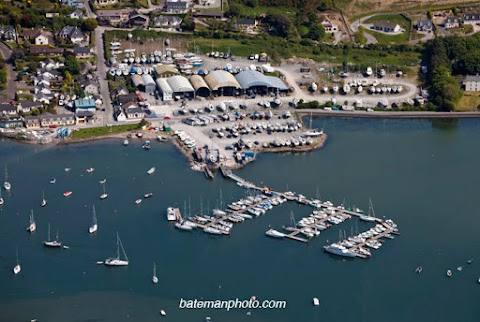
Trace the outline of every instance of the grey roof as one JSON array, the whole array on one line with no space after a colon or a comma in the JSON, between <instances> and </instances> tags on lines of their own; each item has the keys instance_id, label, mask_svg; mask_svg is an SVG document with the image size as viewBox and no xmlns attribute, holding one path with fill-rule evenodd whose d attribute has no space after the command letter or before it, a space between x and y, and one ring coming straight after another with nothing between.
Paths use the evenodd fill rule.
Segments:
<instances>
[{"instance_id":1,"label":"grey roof","mask_svg":"<svg viewBox=\"0 0 480 322\"><path fill-rule=\"evenodd\" d=\"M269 87L281 90L288 90L288 88L285 84L280 78L273 76L265 76L268 81L270 84L270 86Z\"/></svg>"},{"instance_id":2,"label":"grey roof","mask_svg":"<svg viewBox=\"0 0 480 322\"><path fill-rule=\"evenodd\" d=\"M88 111L80 110L76 112L76 115L79 117L92 117L96 114L94 112L90 111Z\"/></svg>"},{"instance_id":3,"label":"grey roof","mask_svg":"<svg viewBox=\"0 0 480 322\"><path fill-rule=\"evenodd\" d=\"M152 77L148 74L143 74L142 77L143 81L145 86L150 85L156 86L154 85L156 84Z\"/></svg>"},{"instance_id":4,"label":"grey roof","mask_svg":"<svg viewBox=\"0 0 480 322\"><path fill-rule=\"evenodd\" d=\"M63 27L59 33L60 37L64 37L68 36L70 38L83 38L83 35L79 28L75 26L65 26L64 29Z\"/></svg>"},{"instance_id":5,"label":"grey roof","mask_svg":"<svg viewBox=\"0 0 480 322\"><path fill-rule=\"evenodd\" d=\"M420 27L432 27L432 21L427 19L425 20L420 20L417 22L417 26Z\"/></svg>"},{"instance_id":6,"label":"grey roof","mask_svg":"<svg viewBox=\"0 0 480 322\"><path fill-rule=\"evenodd\" d=\"M206 83L207 83L210 88L211 89L215 91L222 87L233 87L238 89L242 88L242 87L234 76L230 73L226 71L222 70L217 70L208 74L205 78Z\"/></svg>"},{"instance_id":7,"label":"grey roof","mask_svg":"<svg viewBox=\"0 0 480 322\"><path fill-rule=\"evenodd\" d=\"M251 87L260 86L272 87L270 83L266 77L261 73L257 71L249 70L248 70L238 73L235 77L240 84L242 88L246 89Z\"/></svg>"},{"instance_id":8,"label":"grey roof","mask_svg":"<svg viewBox=\"0 0 480 322\"><path fill-rule=\"evenodd\" d=\"M480 14L478 13L474 13L476 14L464 14L463 16L463 20L466 21L476 21L480 20Z\"/></svg>"},{"instance_id":9,"label":"grey roof","mask_svg":"<svg viewBox=\"0 0 480 322\"><path fill-rule=\"evenodd\" d=\"M73 50L73 52L75 55L80 54L86 54L90 53L90 48L86 47L74 47Z\"/></svg>"},{"instance_id":10,"label":"grey roof","mask_svg":"<svg viewBox=\"0 0 480 322\"><path fill-rule=\"evenodd\" d=\"M20 101L19 103L22 107L23 108L27 108L42 107L43 105L42 103L37 101L38 102L28 101Z\"/></svg>"},{"instance_id":11,"label":"grey roof","mask_svg":"<svg viewBox=\"0 0 480 322\"><path fill-rule=\"evenodd\" d=\"M162 93L171 94L173 93L173 91L172 89L165 78L157 78L156 81L156 83L159 89Z\"/></svg>"},{"instance_id":12,"label":"grey roof","mask_svg":"<svg viewBox=\"0 0 480 322\"><path fill-rule=\"evenodd\" d=\"M255 25L255 22L257 22L253 19L238 19L235 24L238 25Z\"/></svg>"},{"instance_id":13,"label":"grey roof","mask_svg":"<svg viewBox=\"0 0 480 322\"><path fill-rule=\"evenodd\" d=\"M377 21L379 22L374 22L373 25L375 27L381 28L394 29L398 24L387 22L381 21Z\"/></svg>"},{"instance_id":14,"label":"grey roof","mask_svg":"<svg viewBox=\"0 0 480 322\"><path fill-rule=\"evenodd\" d=\"M466 81L476 82L480 82L480 75L467 75L466 77Z\"/></svg>"},{"instance_id":15,"label":"grey roof","mask_svg":"<svg viewBox=\"0 0 480 322\"><path fill-rule=\"evenodd\" d=\"M174 93L185 92L194 92L194 89L188 80L188 79L183 76L177 75L167 78L167 81Z\"/></svg>"},{"instance_id":16,"label":"grey roof","mask_svg":"<svg viewBox=\"0 0 480 322\"><path fill-rule=\"evenodd\" d=\"M132 107L134 108L129 108L125 109L125 113L127 114L144 113L144 112L141 108L137 107Z\"/></svg>"}]
</instances>

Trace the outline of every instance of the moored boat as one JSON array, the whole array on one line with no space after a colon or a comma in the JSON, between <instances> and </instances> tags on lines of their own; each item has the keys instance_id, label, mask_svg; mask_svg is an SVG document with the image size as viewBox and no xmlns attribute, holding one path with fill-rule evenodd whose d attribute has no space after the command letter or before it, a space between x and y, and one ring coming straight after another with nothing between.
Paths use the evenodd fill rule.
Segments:
<instances>
[{"instance_id":1,"label":"moored boat","mask_svg":"<svg viewBox=\"0 0 480 322\"><path fill-rule=\"evenodd\" d=\"M129 263L129 261L118 234L117 232L117 257L112 258L108 258L104 261L104 265L109 266L127 266ZM120 247L122 250L124 259L120 259Z\"/></svg>"},{"instance_id":2,"label":"moored boat","mask_svg":"<svg viewBox=\"0 0 480 322\"><path fill-rule=\"evenodd\" d=\"M153 167L151 168L147 171L147 175L148 173L149 175L154 173L156 169L157 168Z\"/></svg>"},{"instance_id":3,"label":"moored boat","mask_svg":"<svg viewBox=\"0 0 480 322\"><path fill-rule=\"evenodd\" d=\"M266 235L270 237L277 238L281 238L285 237L285 234L282 233L278 231L271 228L265 232Z\"/></svg>"},{"instance_id":4,"label":"moored boat","mask_svg":"<svg viewBox=\"0 0 480 322\"><path fill-rule=\"evenodd\" d=\"M72 195L73 192L71 191L67 191L63 193L63 196L67 197L71 195Z\"/></svg>"}]
</instances>

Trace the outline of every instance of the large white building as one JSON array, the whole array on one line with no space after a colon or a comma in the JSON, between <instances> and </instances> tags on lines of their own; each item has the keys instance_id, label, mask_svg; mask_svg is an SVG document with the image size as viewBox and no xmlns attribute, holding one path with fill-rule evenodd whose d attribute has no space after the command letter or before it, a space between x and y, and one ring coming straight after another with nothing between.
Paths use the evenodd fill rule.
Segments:
<instances>
[{"instance_id":1,"label":"large white building","mask_svg":"<svg viewBox=\"0 0 480 322\"><path fill-rule=\"evenodd\" d=\"M479 92L480 90L480 76L478 75L474 76L470 75L467 75L465 82L465 91L472 91Z\"/></svg>"},{"instance_id":2,"label":"large white building","mask_svg":"<svg viewBox=\"0 0 480 322\"><path fill-rule=\"evenodd\" d=\"M157 86L159 91L162 96L162 100L165 101L171 101L173 97L173 91L172 89L165 78L157 78L156 81Z\"/></svg>"}]
</instances>

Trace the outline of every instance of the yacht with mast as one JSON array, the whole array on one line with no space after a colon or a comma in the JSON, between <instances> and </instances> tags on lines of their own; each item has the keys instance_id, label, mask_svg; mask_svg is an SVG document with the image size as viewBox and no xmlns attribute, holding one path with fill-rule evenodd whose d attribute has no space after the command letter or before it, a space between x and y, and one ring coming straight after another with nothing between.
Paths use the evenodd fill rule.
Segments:
<instances>
[{"instance_id":1,"label":"yacht with mast","mask_svg":"<svg viewBox=\"0 0 480 322\"><path fill-rule=\"evenodd\" d=\"M312 129L312 114L311 112L310 119L310 123L309 130L304 133L305 136L314 137L315 137L319 136L323 134L323 130L319 131L316 129Z\"/></svg>"},{"instance_id":2,"label":"yacht with mast","mask_svg":"<svg viewBox=\"0 0 480 322\"><path fill-rule=\"evenodd\" d=\"M105 190L105 183L102 184L103 188L103 194L100 195L100 199L102 199L102 200L107 198L108 196L108 195Z\"/></svg>"},{"instance_id":3,"label":"yacht with mast","mask_svg":"<svg viewBox=\"0 0 480 322\"><path fill-rule=\"evenodd\" d=\"M47 200L45 198L44 191L42 191L42 196L41 207L45 207L47 203Z\"/></svg>"},{"instance_id":4,"label":"yacht with mast","mask_svg":"<svg viewBox=\"0 0 480 322\"><path fill-rule=\"evenodd\" d=\"M16 275L21 271L21 267L19 263L18 251L18 247L17 246L16 253L16 264L14 268L13 269L14 274Z\"/></svg>"},{"instance_id":5,"label":"yacht with mast","mask_svg":"<svg viewBox=\"0 0 480 322\"><path fill-rule=\"evenodd\" d=\"M58 239L58 232L57 230L56 239L52 241L50 235L50 222L48 225L48 240L46 241L44 241L44 246L49 247L53 247L58 248L62 246L62 244Z\"/></svg>"},{"instance_id":6,"label":"yacht with mast","mask_svg":"<svg viewBox=\"0 0 480 322\"><path fill-rule=\"evenodd\" d=\"M130 263L127 256L120 239L118 232L117 233L117 257L112 258L108 258L104 261L104 265L109 266L126 266ZM124 259L120 259L120 249L121 247Z\"/></svg>"},{"instance_id":7,"label":"yacht with mast","mask_svg":"<svg viewBox=\"0 0 480 322\"><path fill-rule=\"evenodd\" d=\"M30 231L28 232L33 233L36 229L36 224L34 219L33 210L31 210L30 218L30 222L28 228L27 226L27 231Z\"/></svg>"},{"instance_id":8,"label":"yacht with mast","mask_svg":"<svg viewBox=\"0 0 480 322\"><path fill-rule=\"evenodd\" d=\"M159 283L158 282L158 278L156 274L156 265L154 261L153 266L153 273L152 282L155 284Z\"/></svg>"},{"instance_id":9,"label":"yacht with mast","mask_svg":"<svg viewBox=\"0 0 480 322\"><path fill-rule=\"evenodd\" d=\"M92 222L92 226L89 227L89 233L91 234L96 232L98 228L97 218L94 204L93 206L93 213Z\"/></svg>"},{"instance_id":10,"label":"yacht with mast","mask_svg":"<svg viewBox=\"0 0 480 322\"><path fill-rule=\"evenodd\" d=\"M1 194L1 188L0 190L0 206L4 204L4 200Z\"/></svg>"},{"instance_id":11,"label":"yacht with mast","mask_svg":"<svg viewBox=\"0 0 480 322\"><path fill-rule=\"evenodd\" d=\"M367 222L376 222L377 219L376 219L373 207L373 204L371 198L369 198L369 214L367 215L362 215L361 214L360 219Z\"/></svg>"},{"instance_id":12,"label":"yacht with mast","mask_svg":"<svg viewBox=\"0 0 480 322\"><path fill-rule=\"evenodd\" d=\"M11 185L9 181L8 180L8 176L7 165L5 165L5 176L4 189L8 191L11 189Z\"/></svg>"}]
</instances>

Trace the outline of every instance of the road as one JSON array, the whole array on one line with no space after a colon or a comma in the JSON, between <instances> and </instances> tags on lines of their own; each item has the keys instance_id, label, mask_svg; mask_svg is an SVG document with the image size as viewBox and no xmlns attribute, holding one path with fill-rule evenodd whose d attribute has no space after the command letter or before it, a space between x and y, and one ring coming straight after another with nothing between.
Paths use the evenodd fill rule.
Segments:
<instances>
[{"instance_id":1,"label":"road","mask_svg":"<svg viewBox=\"0 0 480 322\"><path fill-rule=\"evenodd\" d=\"M98 26L95 32L95 46L93 49L97 57L97 73L99 81L99 93L103 100L103 107L105 108L105 112L103 116L103 125L112 124L114 120L113 112L114 112L109 90L108 82L107 77L107 72L108 72L105 59L105 52L103 44L103 34L105 31L105 27Z\"/></svg>"},{"instance_id":2,"label":"road","mask_svg":"<svg viewBox=\"0 0 480 322\"><path fill-rule=\"evenodd\" d=\"M11 54L11 49L3 43L0 42L0 51L5 61L5 65L7 70L7 81L6 88L1 92L10 100L14 99L16 91L16 74L14 70L13 71L13 66L10 60Z\"/></svg>"},{"instance_id":3,"label":"road","mask_svg":"<svg viewBox=\"0 0 480 322\"><path fill-rule=\"evenodd\" d=\"M366 20L375 15L371 15L362 18L354 22L350 25L351 30L354 32L358 32L359 30L360 25L362 25ZM363 33L368 42L365 44L374 44L378 43L377 39L372 35L366 32Z\"/></svg>"}]
</instances>

